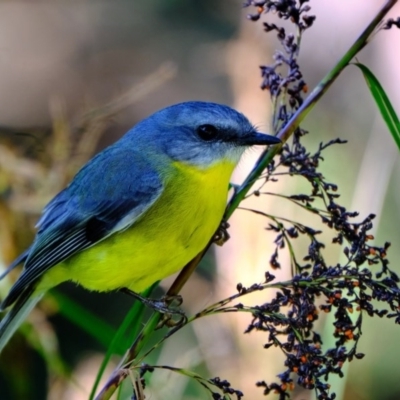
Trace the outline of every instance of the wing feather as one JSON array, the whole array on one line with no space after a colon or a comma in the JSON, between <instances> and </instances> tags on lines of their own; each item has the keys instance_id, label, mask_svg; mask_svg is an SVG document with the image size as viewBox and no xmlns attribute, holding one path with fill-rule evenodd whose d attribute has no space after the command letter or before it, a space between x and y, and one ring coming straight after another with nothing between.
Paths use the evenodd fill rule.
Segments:
<instances>
[{"instance_id":1,"label":"wing feather","mask_svg":"<svg viewBox=\"0 0 400 400\"><path fill-rule=\"evenodd\" d=\"M163 183L155 168L138 152L111 146L88 163L76 176L69 186L61 192L44 208L44 212L37 225L38 229L37 236L27 255L23 272L2 304L2 308L9 306L23 293L24 289L34 283L49 269L73 255L95 244L109 236L125 229L131 225L139 218L156 202L163 190Z\"/></svg>"}]
</instances>

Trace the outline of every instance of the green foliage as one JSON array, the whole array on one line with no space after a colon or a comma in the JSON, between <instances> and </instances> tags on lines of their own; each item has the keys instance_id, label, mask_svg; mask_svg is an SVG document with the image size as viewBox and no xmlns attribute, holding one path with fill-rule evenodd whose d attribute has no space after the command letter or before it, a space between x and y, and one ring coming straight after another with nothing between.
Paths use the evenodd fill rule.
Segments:
<instances>
[{"instance_id":1,"label":"green foliage","mask_svg":"<svg viewBox=\"0 0 400 400\"><path fill-rule=\"evenodd\" d=\"M96 340L107 349L115 334L115 330L108 324L88 311L77 303L77 302L69 298L61 293L54 290L53 295L57 301L60 313L62 314L72 322L78 326Z\"/></svg>"},{"instance_id":2,"label":"green foliage","mask_svg":"<svg viewBox=\"0 0 400 400\"><path fill-rule=\"evenodd\" d=\"M115 354L122 354L136 336L140 329L142 322L144 310L144 305L140 302L136 301L127 314L112 339L111 343L107 346L107 350L102 363L99 369L89 397L90 400L94 399L98 386L111 357ZM148 296L157 284L155 284L143 293L143 296Z\"/></svg>"},{"instance_id":3,"label":"green foliage","mask_svg":"<svg viewBox=\"0 0 400 400\"><path fill-rule=\"evenodd\" d=\"M400 122L398 117L391 102L382 86L376 77L368 67L360 63L354 63L362 72L368 87L374 100L389 130L399 150L400 150Z\"/></svg>"}]
</instances>

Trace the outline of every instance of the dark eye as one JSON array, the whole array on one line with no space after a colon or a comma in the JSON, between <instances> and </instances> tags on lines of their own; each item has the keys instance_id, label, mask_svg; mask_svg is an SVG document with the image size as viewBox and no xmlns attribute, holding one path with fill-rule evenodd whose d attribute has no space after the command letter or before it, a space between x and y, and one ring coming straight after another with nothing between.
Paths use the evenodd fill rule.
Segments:
<instances>
[{"instance_id":1,"label":"dark eye","mask_svg":"<svg viewBox=\"0 0 400 400\"><path fill-rule=\"evenodd\" d=\"M218 130L215 126L208 124L204 124L206 125L202 125L197 128L197 133L200 138L205 141L210 141L218 137Z\"/></svg>"}]
</instances>

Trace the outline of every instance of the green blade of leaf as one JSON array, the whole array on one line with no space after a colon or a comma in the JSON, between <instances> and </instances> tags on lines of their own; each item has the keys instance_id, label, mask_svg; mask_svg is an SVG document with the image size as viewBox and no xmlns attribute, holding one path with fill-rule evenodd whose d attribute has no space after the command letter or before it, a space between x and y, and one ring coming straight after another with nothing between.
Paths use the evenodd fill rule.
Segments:
<instances>
[{"instance_id":1,"label":"green blade of leaf","mask_svg":"<svg viewBox=\"0 0 400 400\"><path fill-rule=\"evenodd\" d=\"M54 290L52 294L58 302L59 309L61 314L68 318L68 319L94 338L102 345L106 348L108 347L113 338L115 333L115 329L101 319L97 317L82 307L74 301Z\"/></svg>"},{"instance_id":2,"label":"green blade of leaf","mask_svg":"<svg viewBox=\"0 0 400 400\"><path fill-rule=\"evenodd\" d=\"M382 86L371 70L364 65L360 63L354 63L362 72L367 84L374 99L385 122L397 146L400 151L400 122L398 117L387 95Z\"/></svg>"},{"instance_id":3,"label":"green blade of leaf","mask_svg":"<svg viewBox=\"0 0 400 400\"><path fill-rule=\"evenodd\" d=\"M133 306L125 317L122 323L115 334L110 345L109 345L102 363L99 369L88 400L93 400L102 376L112 355L115 354L122 354L129 344L133 341L133 337L137 334L142 326L142 320L141 316L144 310L144 306L140 301L135 301ZM147 297L158 283L158 282L141 294L145 297ZM129 328L131 328L130 336L129 338L123 337ZM133 324L135 320L137 324Z\"/></svg>"}]
</instances>

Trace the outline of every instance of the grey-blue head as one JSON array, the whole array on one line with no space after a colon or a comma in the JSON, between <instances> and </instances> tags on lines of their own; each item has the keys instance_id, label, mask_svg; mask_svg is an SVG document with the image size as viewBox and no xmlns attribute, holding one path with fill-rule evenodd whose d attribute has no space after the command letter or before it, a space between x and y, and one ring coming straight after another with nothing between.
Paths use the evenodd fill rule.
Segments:
<instances>
[{"instance_id":1,"label":"grey-blue head","mask_svg":"<svg viewBox=\"0 0 400 400\"><path fill-rule=\"evenodd\" d=\"M193 101L177 104L163 109L155 113L137 125L126 135L127 139L134 139L136 144L145 143L147 148L152 147L158 152L168 155L171 159L200 166L209 166L218 161L226 160L236 164L246 148L255 145L268 145L280 143L280 140L276 137L259 133L244 115L227 106L214 103Z\"/></svg>"}]
</instances>

